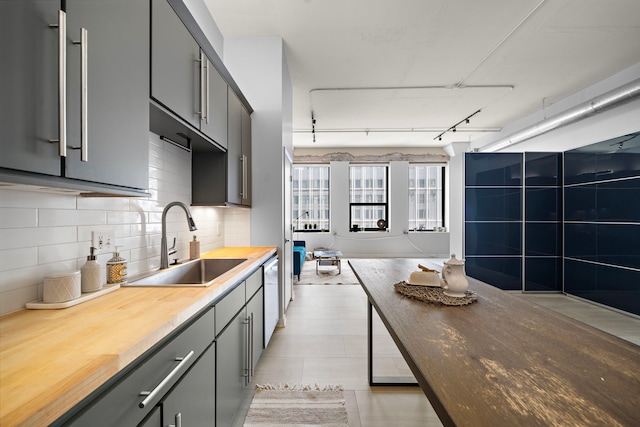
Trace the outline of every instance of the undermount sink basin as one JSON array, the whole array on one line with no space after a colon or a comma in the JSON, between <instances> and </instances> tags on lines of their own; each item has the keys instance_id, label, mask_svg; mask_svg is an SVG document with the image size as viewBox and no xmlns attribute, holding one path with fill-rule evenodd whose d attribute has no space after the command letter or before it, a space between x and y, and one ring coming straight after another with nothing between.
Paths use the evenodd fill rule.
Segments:
<instances>
[{"instance_id":1,"label":"undermount sink basin","mask_svg":"<svg viewBox=\"0 0 640 427\"><path fill-rule=\"evenodd\" d=\"M247 259L226 259L219 258L215 259L199 259L182 264L173 266L137 280L129 282L124 286L197 286L204 287L208 286L218 277L243 263Z\"/></svg>"}]
</instances>

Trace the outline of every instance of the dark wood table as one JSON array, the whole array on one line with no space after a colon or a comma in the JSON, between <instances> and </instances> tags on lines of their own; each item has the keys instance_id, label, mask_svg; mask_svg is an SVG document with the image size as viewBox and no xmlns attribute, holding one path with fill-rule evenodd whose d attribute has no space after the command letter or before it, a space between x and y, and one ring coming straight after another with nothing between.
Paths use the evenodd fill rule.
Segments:
<instances>
[{"instance_id":1,"label":"dark wood table","mask_svg":"<svg viewBox=\"0 0 640 427\"><path fill-rule=\"evenodd\" d=\"M430 267L427 259L351 259L350 264L368 296L369 303L375 308L443 424L451 426L640 426L640 347L636 345L471 278L469 289L476 292L479 301L467 306L445 306L425 303L402 296L394 290L393 284L405 279L421 264Z\"/></svg>"}]
</instances>

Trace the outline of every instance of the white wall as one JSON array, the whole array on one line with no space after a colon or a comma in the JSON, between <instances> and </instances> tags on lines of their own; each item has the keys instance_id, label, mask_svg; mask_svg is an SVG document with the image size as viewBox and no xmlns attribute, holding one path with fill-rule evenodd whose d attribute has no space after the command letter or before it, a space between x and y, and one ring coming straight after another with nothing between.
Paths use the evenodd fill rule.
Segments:
<instances>
[{"instance_id":1,"label":"white wall","mask_svg":"<svg viewBox=\"0 0 640 427\"><path fill-rule=\"evenodd\" d=\"M283 257L283 248L292 244L285 245L285 223L287 215L284 211L284 199L291 196L285 194L285 186L284 147L292 152L292 88L284 50L283 40L279 37L243 37L233 38L226 37L224 49L224 63L254 110L252 117L252 145L251 162L252 176L251 241L252 245L274 245L279 247L280 254L279 269L281 287L280 300L280 325L285 323L284 313L292 295L292 277L286 273L290 270L283 267L285 261L291 266L292 250L286 250L287 261Z\"/></svg>"},{"instance_id":2,"label":"white wall","mask_svg":"<svg viewBox=\"0 0 640 427\"><path fill-rule=\"evenodd\" d=\"M294 240L305 240L308 251L322 246L342 251L345 257L357 258L380 257L425 257L448 258L449 250L449 232L412 232L405 234L408 227L408 171L409 163L404 161L389 161L389 202L391 208L388 221L388 232L349 232L349 162L335 161L330 163L330 207L331 233L294 233Z\"/></svg>"},{"instance_id":3,"label":"white wall","mask_svg":"<svg viewBox=\"0 0 640 427\"><path fill-rule=\"evenodd\" d=\"M93 198L74 195L22 190L0 189L0 315L23 308L26 303L42 297L41 284L45 275L75 271L85 263L91 242L91 231L100 228L114 229L116 237L116 245L121 246L121 256L128 260L128 275L134 275L159 268L159 260L162 210L167 203L176 200L189 204L191 197L191 154L160 140L155 134L150 134L149 198L133 198L119 197ZM195 234L201 243L201 251L205 252L224 246L249 246L250 225L248 209L194 207L190 209L199 230L192 232L187 229L184 211L174 206L167 216L167 235L170 246L174 236L178 239L177 246L179 259L188 259L188 242ZM98 255L98 261L104 266L111 254Z\"/></svg>"}]
</instances>

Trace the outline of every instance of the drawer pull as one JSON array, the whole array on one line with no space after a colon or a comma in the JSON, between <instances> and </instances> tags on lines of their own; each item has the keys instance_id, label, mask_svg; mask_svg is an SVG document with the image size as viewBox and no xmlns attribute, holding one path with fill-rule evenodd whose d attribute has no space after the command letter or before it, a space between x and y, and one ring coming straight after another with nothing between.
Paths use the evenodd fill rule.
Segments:
<instances>
[{"instance_id":1,"label":"drawer pull","mask_svg":"<svg viewBox=\"0 0 640 427\"><path fill-rule=\"evenodd\" d=\"M182 357L175 358L175 361L180 361L159 384L151 391L142 391L138 394L141 396L146 396L143 401L139 403L139 408L145 408L162 390L177 374L185 365L189 363L190 359L194 356L194 352L192 349L185 357L181 358Z\"/></svg>"}]
</instances>

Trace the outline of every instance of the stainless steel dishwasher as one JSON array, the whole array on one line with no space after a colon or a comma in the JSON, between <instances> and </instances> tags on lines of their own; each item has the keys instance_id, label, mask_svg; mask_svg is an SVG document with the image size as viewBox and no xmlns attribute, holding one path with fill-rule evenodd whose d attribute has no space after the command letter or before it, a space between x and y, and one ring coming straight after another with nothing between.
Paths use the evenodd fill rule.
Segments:
<instances>
[{"instance_id":1,"label":"stainless steel dishwasher","mask_svg":"<svg viewBox=\"0 0 640 427\"><path fill-rule=\"evenodd\" d=\"M279 287L278 256L276 255L264 264L264 309L265 345L265 349L268 344L273 333L278 323L279 317Z\"/></svg>"}]
</instances>

